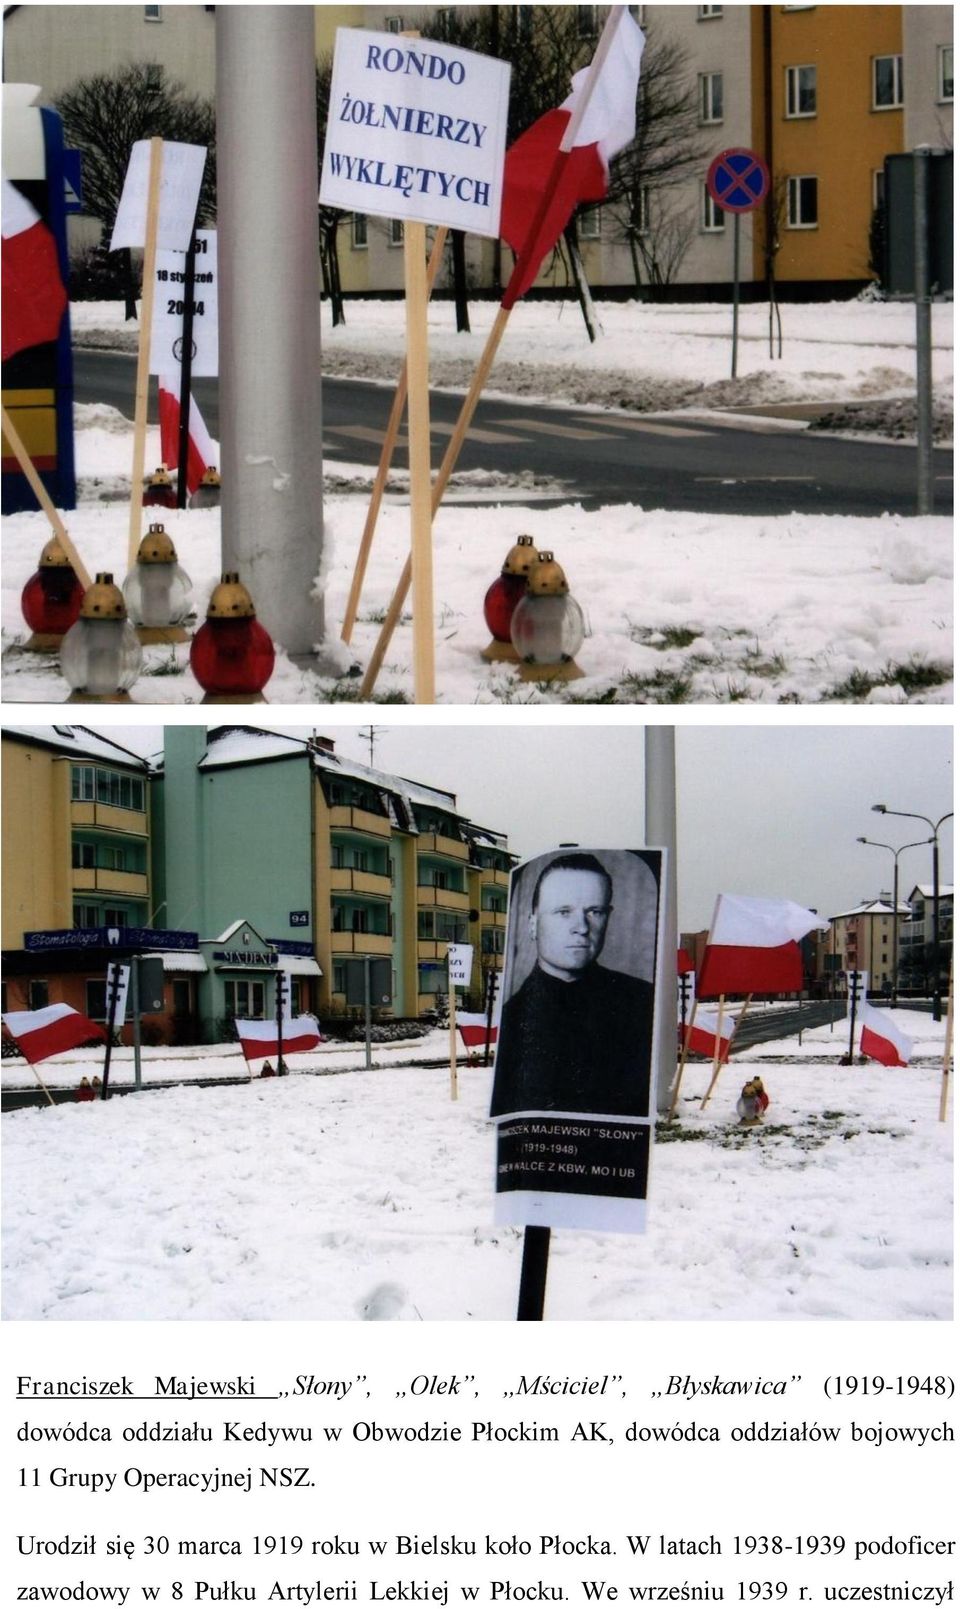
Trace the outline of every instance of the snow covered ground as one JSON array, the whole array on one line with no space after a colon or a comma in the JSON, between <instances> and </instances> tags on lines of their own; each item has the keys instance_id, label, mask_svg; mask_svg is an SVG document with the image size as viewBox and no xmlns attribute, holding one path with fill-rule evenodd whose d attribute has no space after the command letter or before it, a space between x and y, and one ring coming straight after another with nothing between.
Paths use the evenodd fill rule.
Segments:
<instances>
[{"instance_id":1,"label":"snow covered ground","mask_svg":"<svg viewBox=\"0 0 960 1609\"><path fill-rule=\"evenodd\" d=\"M448 1036L436 1032L418 1045L377 1050L374 1070L364 1071L362 1050L327 1049L297 1061L333 1076L299 1074L220 1089L193 1086L12 1113L4 1118L4 1315L13 1319L510 1319L514 1314L522 1241L519 1230L492 1228L493 1132L487 1118L491 1073L478 1065L461 1069L459 1100L450 1100L448 1070L409 1064L444 1055ZM642 1237L555 1232L552 1242L546 1316L553 1319L948 1319L952 1312L952 1125L938 1122L944 1025L903 1010L893 1020L916 1040L910 1069L836 1065L845 1047L843 1023L752 1048L724 1071L709 1107L700 1112L710 1065L688 1064L679 1113L654 1152L649 1233ZM189 1076L238 1061L224 1046L208 1055L147 1051L148 1076ZM762 1076L772 1100L763 1129L740 1130L733 1109L746 1071ZM45 1064L44 1077L70 1084L96 1072L100 1058L76 1054ZM4 1082L23 1082L27 1069L7 1066Z\"/></svg>"},{"instance_id":2,"label":"snow covered ground","mask_svg":"<svg viewBox=\"0 0 960 1609\"><path fill-rule=\"evenodd\" d=\"M947 518L719 517L623 505L586 513L579 505L540 507L521 483L471 476L466 484L489 500L480 513L449 496L435 521L438 703L674 702L950 702L952 531ZM601 339L589 345L578 310L570 304L522 304L514 311L489 390L637 410L726 408L814 400L831 409L857 399L899 410L914 385L913 310L909 304L849 303L783 307L783 357L768 357L766 307L742 309L740 379L730 381L730 308L603 304ZM382 516L351 650L338 638L364 516L371 471L337 464L325 502L327 675L293 665L282 652L266 695L275 705L356 698L352 665L366 663L409 546L408 515L400 475ZM570 684L530 684L478 657L488 638L482 619L482 597L521 529L557 553L587 617L588 637L578 658L586 676ZM80 504L68 526L89 569L125 573L127 537L126 496L132 452L130 426L111 408L77 409ZM7 700L56 703L67 696L56 666L22 650L26 634L18 598L50 530L40 513L5 520L2 695ZM402 302L352 303L345 328L323 330L326 371L394 380L402 355ZM449 302L430 308L433 384L465 385L496 310L486 302L471 306L473 334L456 336ZM219 515L178 512L167 522L202 609L219 574ZM136 704L199 703L185 648L147 649L144 673L131 692ZM78 343L131 346L135 336L113 304L80 304L71 309ZM934 376L939 414L948 421L952 406L952 307L934 306ZM411 632L408 620L397 630L377 687L377 698L412 699ZM147 464L158 459L157 433L148 440Z\"/></svg>"}]
</instances>

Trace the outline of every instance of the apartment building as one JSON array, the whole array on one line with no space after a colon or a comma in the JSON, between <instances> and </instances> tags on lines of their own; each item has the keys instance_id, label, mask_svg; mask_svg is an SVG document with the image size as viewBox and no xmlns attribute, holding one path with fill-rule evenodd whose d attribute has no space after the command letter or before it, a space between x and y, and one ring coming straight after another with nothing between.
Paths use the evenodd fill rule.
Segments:
<instances>
[{"instance_id":1,"label":"apartment building","mask_svg":"<svg viewBox=\"0 0 960 1609\"><path fill-rule=\"evenodd\" d=\"M830 917L830 928L822 943L823 966L826 972L835 977L848 971L867 971L871 992L890 992L893 986L895 958L895 942L894 931L897 918L891 896L882 892L878 898ZM900 901L899 918L902 933L903 923L910 913L910 905Z\"/></svg>"},{"instance_id":2,"label":"apartment building","mask_svg":"<svg viewBox=\"0 0 960 1609\"><path fill-rule=\"evenodd\" d=\"M272 1017L279 973L290 977L294 1009L341 1016L361 993L365 959L388 959L392 983L385 1015L413 1018L430 1012L447 992L446 950L451 941L474 946L470 999L479 1007L491 972L502 969L509 873L515 860L504 834L472 823L458 809L455 794L342 759L328 739L304 740L245 727L167 727L163 753L149 762L82 727L5 729L3 816L3 967L6 1007L19 1010L62 1001L102 1018L107 960L134 952L161 953L166 977L166 1011L151 1024L157 1036L217 1040L229 1035L232 1017Z\"/></svg>"}]
</instances>

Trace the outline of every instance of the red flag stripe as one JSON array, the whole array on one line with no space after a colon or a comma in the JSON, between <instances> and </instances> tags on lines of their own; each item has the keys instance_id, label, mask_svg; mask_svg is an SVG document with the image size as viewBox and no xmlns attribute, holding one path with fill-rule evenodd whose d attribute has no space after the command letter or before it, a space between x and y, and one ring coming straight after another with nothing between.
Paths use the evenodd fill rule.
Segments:
<instances>
[{"instance_id":1,"label":"red flag stripe","mask_svg":"<svg viewBox=\"0 0 960 1609\"><path fill-rule=\"evenodd\" d=\"M45 1007L36 1011L4 1013L3 1020L8 1032L17 1044L27 1061L33 1064L65 1051L73 1049L91 1040L104 1041L106 1036L103 1028L66 1004Z\"/></svg>"},{"instance_id":2,"label":"red flag stripe","mask_svg":"<svg viewBox=\"0 0 960 1609\"><path fill-rule=\"evenodd\" d=\"M734 946L712 945L707 947L697 982L697 998L718 994L769 992L798 992L802 987L803 978L801 953L798 945L792 940L780 946Z\"/></svg>"},{"instance_id":3,"label":"red flag stripe","mask_svg":"<svg viewBox=\"0 0 960 1609\"><path fill-rule=\"evenodd\" d=\"M67 294L61 278L56 244L52 234L20 192L4 178L3 189L4 214L2 247L3 298L0 343L4 362L21 350L57 340L67 301Z\"/></svg>"},{"instance_id":4,"label":"red flag stripe","mask_svg":"<svg viewBox=\"0 0 960 1609\"><path fill-rule=\"evenodd\" d=\"M544 258L556 245L575 207L582 202L603 200L607 187L606 172L596 144L576 147L565 154L559 150L571 113L557 108L537 120L507 151L504 168L500 234L519 256L500 305L507 310L534 284Z\"/></svg>"}]
</instances>

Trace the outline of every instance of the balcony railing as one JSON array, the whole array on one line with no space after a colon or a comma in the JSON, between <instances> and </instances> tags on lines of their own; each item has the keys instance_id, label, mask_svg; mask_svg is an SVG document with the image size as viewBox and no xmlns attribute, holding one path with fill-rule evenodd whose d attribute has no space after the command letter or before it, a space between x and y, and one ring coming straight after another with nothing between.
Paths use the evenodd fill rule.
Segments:
<instances>
[{"instance_id":1,"label":"balcony railing","mask_svg":"<svg viewBox=\"0 0 960 1609\"><path fill-rule=\"evenodd\" d=\"M148 833L147 813L92 801L71 801L70 812L71 825L83 827L101 827L136 837L146 837Z\"/></svg>"},{"instance_id":2,"label":"balcony railing","mask_svg":"<svg viewBox=\"0 0 960 1609\"><path fill-rule=\"evenodd\" d=\"M437 887L431 884L417 886L417 904L423 908L441 908L461 912L468 911L470 907L469 895L465 892Z\"/></svg>"},{"instance_id":3,"label":"balcony railing","mask_svg":"<svg viewBox=\"0 0 960 1609\"><path fill-rule=\"evenodd\" d=\"M468 845L462 842L437 833L423 833L418 836L417 843L418 854L433 854L466 862L469 856Z\"/></svg>"},{"instance_id":4,"label":"balcony railing","mask_svg":"<svg viewBox=\"0 0 960 1609\"><path fill-rule=\"evenodd\" d=\"M104 868L72 868L72 887L75 892L96 892L129 895L146 898L149 892L148 879L146 873L136 873Z\"/></svg>"},{"instance_id":5,"label":"balcony railing","mask_svg":"<svg viewBox=\"0 0 960 1609\"><path fill-rule=\"evenodd\" d=\"M334 956L353 955L392 956L392 938L388 935L358 932L335 932L331 936L331 948Z\"/></svg>"},{"instance_id":6,"label":"balcony railing","mask_svg":"<svg viewBox=\"0 0 960 1609\"><path fill-rule=\"evenodd\" d=\"M390 838L391 828L388 817L380 816L353 806L337 805L330 807L330 829L346 829L381 837Z\"/></svg>"},{"instance_id":7,"label":"balcony railing","mask_svg":"<svg viewBox=\"0 0 960 1609\"><path fill-rule=\"evenodd\" d=\"M389 875L363 871L353 868L335 868L331 869L331 888L334 893L353 893L369 895L389 899L391 894L391 884Z\"/></svg>"}]
</instances>

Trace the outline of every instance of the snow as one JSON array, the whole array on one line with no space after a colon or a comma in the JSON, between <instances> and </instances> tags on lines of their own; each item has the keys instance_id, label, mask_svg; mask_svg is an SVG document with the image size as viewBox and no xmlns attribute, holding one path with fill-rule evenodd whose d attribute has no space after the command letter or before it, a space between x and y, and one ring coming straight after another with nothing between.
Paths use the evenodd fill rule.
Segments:
<instances>
[{"instance_id":1,"label":"snow","mask_svg":"<svg viewBox=\"0 0 960 1609\"><path fill-rule=\"evenodd\" d=\"M587 512L578 503L545 507L523 480L472 474L456 478L435 522L435 567L437 700L446 704L618 701L658 703L803 702L950 703L952 528L945 517L732 517L617 505ZM766 307L742 309L741 378L730 381L730 309L719 306L604 304L602 337L591 347L574 306L537 303L517 307L492 375L491 391L602 407L711 409L812 401L902 399L914 387L913 310L911 304L860 302L785 306L783 358L768 357ZM351 667L367 663L410 543L403 474L395 474L381 517L351 648L338 640L373 471L330 462L325 507L326 665L303 668L281 652L266 695L274 705L357 698ZM520 529L555 551L587 616L588 636L578 657L585 677L567 684L525 683L512 669L484 663L483 597ZM80 504L67 523L87 567L123 577L127 544L126 490L132 454L131 426L113 410L100 405L76 408ZM19 596L50 530L38 512L5 520L2 695L7 701L62 702L67 692L55 662L25 652ZM393 381L402 355L403 305L398 301L351 304L346 328L324 330L324 369ZM456 336L449 303L431 307L431 375L435 386L465 385L497 309L480 302L471 306L472 335ZM171 513L167 523L202 606L219 577L219 512ZM144 672L131 691L134 703L179 705L201 701L184 646L146 649ZM392 700L412 698L412 633L406 618L394 636L375 694ZM130 345L115 305L80 303L72 309L75 338L87 344ZM936 305L933 364L938 409L952 402L952 309ZM458 490L486 501L481 514L457 501ZM158 433L149 432L146 463L157 460Z\"/></svg>"},{"instance_id":2,"label":"snow","mask_svg":"<svg viewBox=\"0 0 960 1609\"><path fill-rule=\"evenodd\" d=\"M446 1054L447 1034L438 1031L415 1044L375 1047L375 1067L364 1070L362 1046L328 1045L299 1058L290 1077L219 1088L184 1087L9 1113L4 1121L4 1314L7 1319L506 1319L514 1312L522 1243L519 1230L492 1228L493 1132L487 1118L491 1073L477 1064L461 1066L459 1100L450 1100L448 1068L423 1065ZM711 1069L705 1062L687 1064L678 1121L654 1151L649 1232L644 1237L557 1232L552 1238L546 1317L553 1319L950 1319L952 1125L938 1122L944 1026L916 1012L897 1011L892 1018L917 1040L909 1069L836 1065L846 1046L843 1023L751 1048L725 1069L707 1111L699 1110ZM239 1065L235 1048L146 1051L146 1078L226 1076ZM741 1060L762 1077L772 1101L763 1128L742 1130L734 1119ZM100 1058L78 1053L44 1064L44 1076L69 1085L97 1070ZM129 1078L129 1051L115 1060L111 1081ZM28 1070L13 1063L4 1080L23 1084Z\"/></svg>"}]
</instances>

